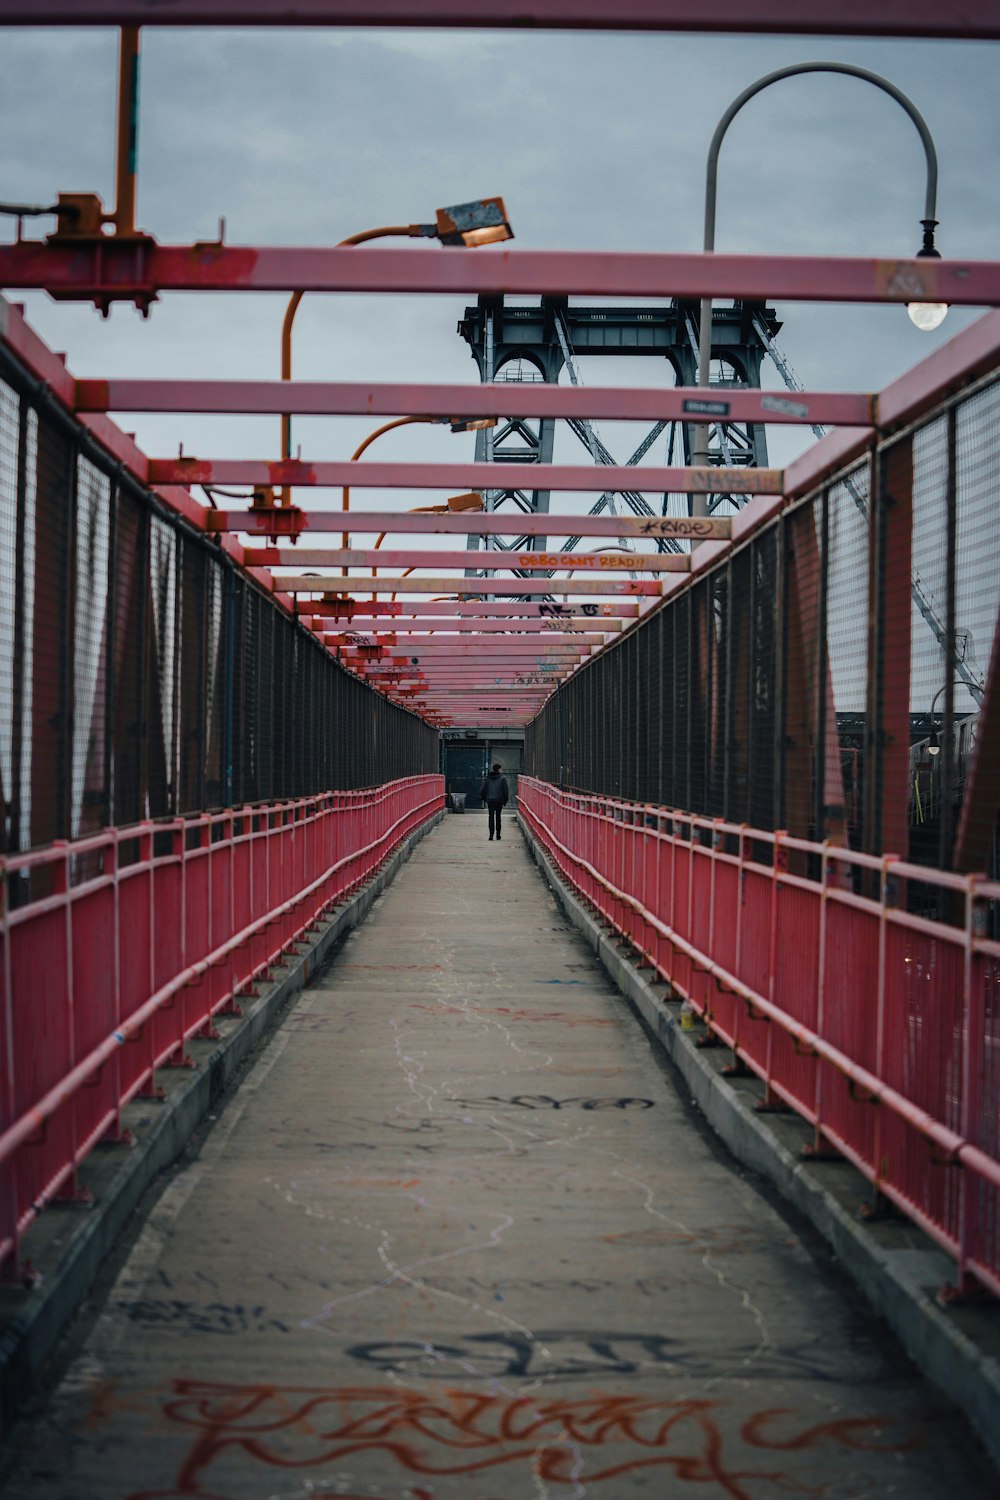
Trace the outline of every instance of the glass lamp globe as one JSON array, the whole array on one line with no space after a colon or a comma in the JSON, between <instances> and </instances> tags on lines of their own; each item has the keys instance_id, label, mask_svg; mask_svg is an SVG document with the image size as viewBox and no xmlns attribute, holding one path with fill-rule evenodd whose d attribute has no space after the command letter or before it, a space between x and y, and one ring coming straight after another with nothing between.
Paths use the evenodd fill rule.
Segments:
<instances>
[{"instance_id":1,"label":"glass lamp globe","mask_svg":"<svg viewBox=\"0 0 1000 1500\"><path fill-rule=\"evenodd\" d=\"M910 318L916 327L922 331L931 331L939 327L944 320L948 310L948 305L943 303L927 303L916 302L907 304L907 311Z\"/></svg>"}]
</instances>

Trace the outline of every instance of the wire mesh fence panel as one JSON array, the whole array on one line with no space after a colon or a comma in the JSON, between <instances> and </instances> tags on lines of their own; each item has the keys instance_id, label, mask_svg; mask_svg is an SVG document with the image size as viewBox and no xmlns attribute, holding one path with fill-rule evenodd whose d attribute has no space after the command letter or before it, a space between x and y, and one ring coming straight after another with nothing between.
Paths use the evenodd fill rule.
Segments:
<instances>
[{"instance_id":1,"label":"wire mesh fence panel","mask_svg":"<svg viewBox=\"0 0 1000 1500\"><path fill-rule=\"evenodd\" d=\"M730 636L728 648L727 708L728 720L727 741L727 793L725 815L732 823L749 822L750 757L751 753L750 714L752 679L749 631L745 628L752 608L754 559L751 549L743 548L735 555L729 569L729 602Z\"/></svg>"},{"instance_id":2,"label":"wire mesh fence panel","mask_svg":"<svg viewBox=\"0 0 1000 1500\"><path fill-rule=\"evenodd\" d=\"M85 430L40 398L15 361L4 355L6 378L0 380L0 850L24 850L118 825L251 801L307 796L336 788L367 786L437 769L437 730L348 674L298 622L237 569L234 563L115 466ZM8 898L18 903L40 894L55 867L48 864L8 876Z\"/></svg>"},{"instance_id":3,"label":"wire mesh fence panel","mask_svg":"<svg viewBox=\"0 0 1000 1500\"><path fill-rule=\"evenodd\" d=\"M16 847L14 767L15 739L14 730L17 609L18 538L21 429L21 405L17 392L0 381L0 851Z\"/></svg>"},{"instance_id":4,"label":"wire mesh fence panel","mask_svg":"<svg viewBox=\"0 0 1000 1500\"><path fill-rule=\"evenodd\" d=\"M774 528L752 544L753 560L750 631L750 692L749 699L750 765L748 808L749 821L755 828L770 829L775 826L775 736L778 686L776 650L778 633L778 564L779 548L778 529Z\"/></svg>"},{"instance_id":5,"label":"wire mesh fence panel","mask_svg":"<svg viewBox=\"0 0 1000 1500\"><path fill-rule=\"evenodd\" d=\"M1000 383L993 383L964 400L957 409L955 438L956 462L955 495L956 516L954 682L954 717L956 804L962 804L969 774L980 751L978 716L983 702L988 671L997 651L996 631L1000 604L1000 457ZM993 878L1000 878L998 825L996 821L980 840L982 848L992 844L992 857L980 858L978 848L971 867L986 867ZM994 912L995 932L1000 933L1000 925Z\"/></svg>"},{"instance_id":6,"label":"wire mesh fence panel","mask_svg":"<svg viewBox=\"0 0 1000 1500\"><path fill-rule=\"evenodd\" d=\"M673 772L670 805L686 809L690 809L690 741L688 728L691 709L690 680L691 646L691 602L689 594L684 594L671 611L674 626L670 666L672 695L671 712L671 735L673 743Z\"/></svg>"},{"instance_id":7,"label":"wire mesh fence panel","mask_svg":"<svg viewBox=\"0 0 1000 1500\"><path fill-rule=\"evenodd\" d=\"M729 571L727 567L714 572L707 581L708 602L706 626L708 661L708 699L706 707L705 806L710 815L720 817L725 815L728 770L727 751L727 721L730 708L728 693L728 654L730 630L729 609Z\"/></svg>"},{"instance_id":8,"label":"wire mesh fence panel","mask_svg":"<svg viewBox=\"0 0 1000 1500\"><path fill-rule=\"evenodd\" d=\"M111 681L110 748L112 793L111 798L111 821L121 824L136 822L146 814L144 797L147 725L144 702L144 668L148 627L146 578L148 561L149 516L136 496L129 490L119 487L114 500L113 566L111 584Z\"/></svg>"},{"instance_id":9,"label":"wire mesh fence panel","mask_svg":"<svg viewBox=\"0 0 1000 1500\"><path fill-rule=\"evenodd\" d=\"M684 808L706 812L708 742L711 696L712 656L710 626L710 586L706 579L690 590L689 654L687 664L688 696L687 725L688 773Z\"/></svg>"},{"instance_id":10,"label":"wire mesh fence panel","mask_svg":"<svg viewBox=\"0 0 1000 1500\"><path fill-rule=\"evenodd\" d=\"M111 482L83 455L77 459L77 487L74 590L72 742L70 837L76 838L105 826L110 819L107 749L107 666L111 496Z\"/></svg>"},{"instance_id":11,"label":"wire mesh fence panel","mask_svg":"<svg viewBox=\"0 0 1000 1500\"><path fill-rule=\"evenodd\" d=\"M848 836L851 846L860 849L863 839L864 785L868 736L867 717L869 578L869 524L870 486L867 468L859 468L830 488L828 496L827 544L825 562L827 603L825 621L827 671L836 725Z\"/></svg>"},{"instance_id":12,"label":"wire mesh fence panel","mask_svg":"<svg viewBox=\"0 0 1000 1500\"><path fill-rule=\"evenodd\" d=\"M34 538L30 612L25 619L21 669L32 681L29 746L30 768L30 807L22 820L27 827L27 845L34 846L67 836L69 827L70 749L73 658L71 624L73 617L73 522L75 506L75 454L65 433L48 420L39 420L35 472L25 500L26 515L30 512ZM25 750L22 733L22 766Z\"/></svg>"},{"instance_id":13,"label":"wire mesh fence panel","mask_svg":"<svg viewBox=\"0 0 1000 1500\"><path fill-rule=\"evenodd\" d=\"M147 750L147 806L150 817L165 816L177 810L179 764L177 671L178 667L178 620L177 537L173 529L157 517L151 520L148 588L150 627L147 638L146 704Z\"/></svg>"},{"instance_id":14,"label":"wire mesh fence panel","mask_svg":"<svg viewBox=\"0 0 1000 1500\"><path fill-rule=\"evenodd\" d=\"M919 739L909 733L906 741L917 740L908 764L908 854L917 863L938 864L950 841L953 824L954 766L952 739L955 705L963 691L954 663L955 531L952 411L912 433L912 543L910 600L905 626L910 638L906 640L902 621L888 644L885 692L907 697L908 729L921 731ZM944 766L937 766L928 750L944 744ZM906 439L889 450L892 455L905 448ZM935 716L939 733L935 742ZM900 680L908 668L908 680Z\"/></svg>"},{"instance_id":15,"label":"wire mesh fence panel","mask_svg":"<svg viewBox=\"0 0 1000 1500\"><path fill-rule=\"evenodd\" d=\"M209 565L206 583L205 622L205 738L202 806L206 808L221 808L228 801L225 769L227 746L227 682L231 669L229 629L225 606L225 580L222 568L213 561Z\"/></svg>"},{"instance_id":16,"label":"wire mesh fence panel","mask_svg":"<svg viewBox=\"0 0 1000 1500\"><path fill-rule=\"evenodd\" d=\"M827 691L824 673L820 678L823 603L821 586L822 500L801 506L788 520L785 551L786 568L783 649L782 808L778 818L786 831L803 838L821 837L824 823L823 746L821 727Z\"/></svg>"}]
</instances>

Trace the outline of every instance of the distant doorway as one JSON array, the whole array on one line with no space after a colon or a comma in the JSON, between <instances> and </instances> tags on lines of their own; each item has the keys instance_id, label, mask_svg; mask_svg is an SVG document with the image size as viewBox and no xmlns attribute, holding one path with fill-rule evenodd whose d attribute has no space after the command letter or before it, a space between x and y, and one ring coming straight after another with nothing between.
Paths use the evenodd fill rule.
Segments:
<instances>
[{"instance_id":1,"label":"distant doorway","mask_svg":"<svg viewBox=\"0 0 1000 1500\"><path fill-rule=\"evenodd\" d=\"M483 810L479 792L489 767L498 762L508 781L511 805L516 804L518 775L523 767L524 740L493 741L485 737L465 738L454 740L446 739L444 749L444 770L447 793L464 794L466 810Z\"/></svg>"}]
</instances>

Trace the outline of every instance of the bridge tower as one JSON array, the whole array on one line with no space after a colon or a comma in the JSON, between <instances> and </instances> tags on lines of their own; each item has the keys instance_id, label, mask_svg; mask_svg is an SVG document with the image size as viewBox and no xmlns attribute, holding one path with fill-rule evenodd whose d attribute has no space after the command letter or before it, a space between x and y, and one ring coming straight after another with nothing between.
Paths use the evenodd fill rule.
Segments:
<instances>
[{"instance_id":1,"label":"bridge tower","mask_svg":"<svg viewBox=\"0 0 1000 1500\"><path fill-rule=\"evenodd\" d=\"M483 382L558 381L565 367L573 384L580 383L577 355L647 355L668 360L679 386L697 385L699 304L678 302L650 307L594 307L569 305L567 298L542 297L536 305L508 305L503 297L482 297L474 307L467 308L457 330L469 345ZM713 307L711 384L721 388L760 387L761 366L781 326L773 309L755 302ZM516 417L502 417L497 429L477 433L476 459L531 464L551 462L556 423L551 417L532 422ZM763 424L710 423L710 463L719 467L768 466L766 436ZM625 462L636 467L667 427L667 463L691 463L694 424L661 421L655 424ZM662 495L653 506L639 490L621 495L601 494L591 511L614 510L619 500L638 515L688 514L691 497ZM513 504L526 512L548 512L549 493L526 486L489 492L487 509ZM617 463L589 421L571 420L567 423L598 465ZM709 497L709 511L727 514L743 505L747 497L720 492ZM520 537L505 545L496 538L490 543L499 550L545 549L549 539ZM579 539L570 537L562 550L571 550ZM511 409L516 410L516 394L512 390Z\"/></svg>"}]
</instances>

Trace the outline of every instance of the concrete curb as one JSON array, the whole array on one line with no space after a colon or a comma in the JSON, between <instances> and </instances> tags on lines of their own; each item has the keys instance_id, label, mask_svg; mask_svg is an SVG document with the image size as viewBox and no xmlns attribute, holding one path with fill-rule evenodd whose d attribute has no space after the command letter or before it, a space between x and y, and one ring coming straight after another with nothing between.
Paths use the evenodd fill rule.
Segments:
<instances>
[{"instance_id":1,"label":"concrete curb","mask_svg":"<svg viewBox=\"0 0 1000 1500\"><path fill-rule=\"evenodd\" d=\"M140 1200L160 1172L175 1161L221 1095L232 1087L254 1050L279 1023L289 1003L326 959L335 944L363 919L420 840L444 817L440 811L402 844L362 890L324 922L315 934L298 942L299 953L272 971L273 977L258 984L259 998L242 1000L244 1015L216 1020L222 1040L190 1043L195 1069L164 1070L157 1079L168 1091L163 1102L133 1101L123 1113L123 1122L135 1138L132 1150L119 1145L98 1146L80 1169L79 1182L93 1194L94 1206L86 1209L50 1206L31 1228L24 1244L37 1278L31 1286L6 1285L0 1290L0 1433L9 1430L59 1339L93 1287L99 1273Z\"/></svg>"},{"instance_id":2,"label":"concrete curb","mask_svg":"<svg viewBox=\"0 0 1000 1500\"><path fill-rule=\"evenodd\" d=\"M567 917L584 937L618 989L631 1003L681 1076L700 1112L738 1160L768 1179L818 1230L874 1309L884 1319L923 1374L969 1418L994 1463L1000 1467L1000 1308L994 1303L941 1306L934 1293L954 1276L954 1263L920 1231L905 1220L863 1221L856 1209L871 1194L870 1185L846 1162L805 1162L797 1152L813 1136L809 1126L795 1117L754 1114L754 1104L763 1087L755 1077L731 1083L719 1070L730 1054L723 1048L698 1050L695 1043L705 1028L684 1032L679 1024L679 1003L670 999L667 986L644 976L609 930L599 923L566 884L535 835L518 819L528 848Z\"/></svg>"}]
</instances>

